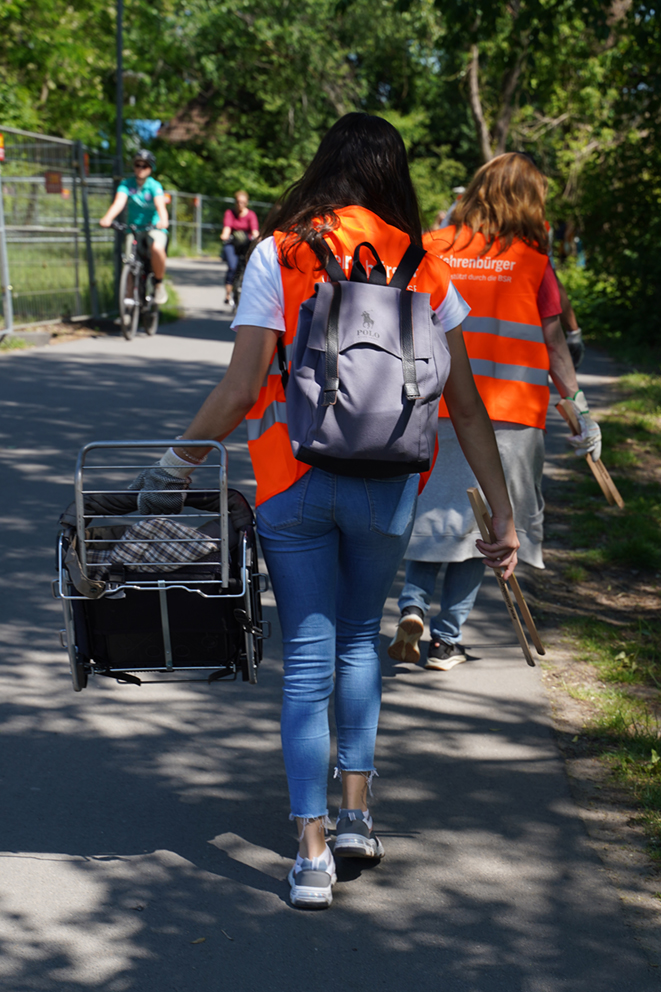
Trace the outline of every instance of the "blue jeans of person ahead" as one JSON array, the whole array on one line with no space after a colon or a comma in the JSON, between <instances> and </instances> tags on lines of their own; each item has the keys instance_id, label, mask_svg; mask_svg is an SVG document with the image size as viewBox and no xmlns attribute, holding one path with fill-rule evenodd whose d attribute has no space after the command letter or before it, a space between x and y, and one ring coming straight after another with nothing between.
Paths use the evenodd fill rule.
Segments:
<instances>
[{"instance_id":1,"label":"blue jeans of person ahead","mask_svg":"<svg viewBox=\"0 0 661 992\"><path fill-rule=\"evenodd\" d=\"M444 577L440 602L440 612L430 619L430 632L432 640L442 640L449 643L460 643L462 638L461 630L473 607L484 576L485 563L483 558L470 558L460 562L448 562ZM409 560L406 564L406 580L398 601L400 612L410 606L418 607L427 615L430 609L438 574L443 563Z\"/></svg>"},{"instance_id":2,"label":"blue jeans of person ahead","mask_svg":"<svg viewBox=\"0 0 661 992\"><path fill-rule=\"evenodd\" d=\"M340 771L373 772L375 744L381 697L381 674L378 650L380 625L384 603L409 540L417 501L418 475L382 480L343 477L314 468L288 489L257 507L257 529L274 591L283 635L284 679L281 736L293 817L314 818L328 815L327 789L330 754L328 707L335 678L335 718L337 730L337 766Z\"/></svg>"},{"instance_id":3,"label":"blue jeans of person ahead","mask_svg":"<svg viewBox=\"0 0 661 992\"><path fill-rule=\"evenodd\" d=\"M239 260L235 247L230 243L228 242L224 244L222 252L222 257L228 265L225 281L225 285L233 285Z\"/></svg>"}]
</instances>

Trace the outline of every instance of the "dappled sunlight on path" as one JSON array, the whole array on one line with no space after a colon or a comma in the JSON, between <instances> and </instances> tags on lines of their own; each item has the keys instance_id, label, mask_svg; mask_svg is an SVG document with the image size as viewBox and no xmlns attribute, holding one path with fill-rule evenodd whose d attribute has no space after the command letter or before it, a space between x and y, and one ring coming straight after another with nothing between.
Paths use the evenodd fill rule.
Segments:
<instances>
[{"instance_id":1,"label":"dappled sunlight on path","mask_svg":"<svg viewBox=\"0 0 661 992\"><path fill-rule=\"evenodd\" d=\"M228 361L228 342L173 335L153 339L82 341L0 362L5 535L0 576L2 655L0 666L0 735L3 812L0 827L0 985L11 991L184 992L221 987L236 992L280 992L321 983L348 990L490 992L651 992L656 984L623 922L617 897L590 849L550 733L547 705L536 671L527 669L510 632L494 581L486 584L466 637L471 660L445 675L384 661L384 704L378 748L373 812L388 855L380 865L343 861L331 911L305 914L290 907L285 875L295 850L279 742L280 656L277 617L270 594L264 600L274 630L256 686L236 683L123 686L98 678L81 694L72 693L65 654L57 643L61 611L50 595L57 516L69 501L75 452L88 439L156 437L179 432ZM242 427L230 440L230 482L253 495ZM384 619L382 645L386 645L396 616L395 588ZM339 799L338 783L330 783L331 811Z\"/></svg>"}]
</instances>

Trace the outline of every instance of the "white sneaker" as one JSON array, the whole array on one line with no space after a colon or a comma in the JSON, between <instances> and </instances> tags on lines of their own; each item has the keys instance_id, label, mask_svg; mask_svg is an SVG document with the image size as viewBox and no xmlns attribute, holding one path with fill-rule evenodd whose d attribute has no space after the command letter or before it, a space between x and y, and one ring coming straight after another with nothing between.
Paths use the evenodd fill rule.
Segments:
<instances>
[{"instance_id":1,"label":"white sneaker","mask_svg":"<svg viewBox=\"0 0 661 992\"><path fill-rule=\"evenodd\" d=\"M293 906L311 908L322 908L330 906L332 902L332 887L337 880L335 861L327 844L324 854L313 859L304 859L298 854L294 865L289 873L288 878L291 887L290 900Z\"/></svg>"},{"instance_id":2,"label":"white sneaker","mask_svg":"<svg viewBox=\"0 0 661 992\"><path fill-rule=\"evenodd\" d=\"M155 283L154 302L158 305L164 305L168 299L168 295L164 283L161 281Z\"/></svg>"},{"instance_id":3,"label":"white sneaker","mask_svg":"<svg viewBox=\"0 0 661 992\"><path fill-rule=\"evenodd\" d=\"M373 823L369 811L340 809L336 824L336 839L334 847L334 852L336 856L370 859L379 859L385 855L383 844L373 832Z\"/></svg>"}]
</instances>

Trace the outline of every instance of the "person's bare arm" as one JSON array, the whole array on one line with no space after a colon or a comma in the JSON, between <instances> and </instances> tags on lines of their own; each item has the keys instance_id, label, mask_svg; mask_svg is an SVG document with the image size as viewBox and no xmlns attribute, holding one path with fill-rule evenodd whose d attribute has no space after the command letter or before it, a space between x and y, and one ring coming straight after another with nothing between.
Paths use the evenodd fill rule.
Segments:
<instances>
[{"instance_id":1,"label":"person's bare arm","mask_svg":"<svg viewBox=\"0 0 661 992\"><path fill-rule=\"evenodd\" d=\"M224 242L230 239L232 231L230 226L227 225L223 227L220 237L220 240Z\"/></svg>"},{"instance_id":2,"label":"person's bare arm","mask_svg":"<svg viewBox=\"0 0 661 992\"><path fill-rule=\"evenodd\" d=\"M154 206L159 216L159 220L156 227L160 229L167 229L169 225L169 220L164 194L159 194L154 197Z\"/></svg>"},{"instance_id":3,"label":"person's bare arm","mask_svg":"<svg viewBox=\"0 0 661 992\"><path fill-rule=\"evenodd\" d=\"M494 530L498 540L494 545L477 540L478 550L485 555L487 564L494 568L503 567L505 579L513 572L517 562L516 550L520 546L514 525L512 509L492 425L475 384L464 342L462 328L458 326L447 333L446 337L451 357L451 371L443 393L460 446L491 507Z\"/></svg>"},{"instance_id":4,"label":"person's bare arm","mask_svg":"<svg viewBox=\"0 0 661 992\"><path fill-rule=\"evenodd\" d=\"M99 225L108 228L116 218L122 212L126 205L128 198L127 194L123 192L117 192L117 193L113 202L104 216L99 221Z\"/></svg>"},{"instance_id":5,"label":"person's bare arm","mask_svg":"<svg viewBox=\"0 0 661 992\"><path fill-rule=\"evenodd\" d=\"M224 377L209 395L182 437L182 441L189 439L209 439L222 440L240 423L256 402L275 349L279 333L273 329L244 325L237 328L234 348L230 364ZM184 444L174 449L181 458L197 461L206 451L198 447L187 449Z\"/></svg>"},{"instance_id":6,"label":"person's bare arm","mask_svg":"<svg viewBox=\"0 0 661 992\"><path fill-rule=\"evenodd\" d=\"M573 397L579 389L574 367L561 324L559 316L542 318L542 331L549 355L551 379L562 398Z\"/></svg>"}]
</instances>

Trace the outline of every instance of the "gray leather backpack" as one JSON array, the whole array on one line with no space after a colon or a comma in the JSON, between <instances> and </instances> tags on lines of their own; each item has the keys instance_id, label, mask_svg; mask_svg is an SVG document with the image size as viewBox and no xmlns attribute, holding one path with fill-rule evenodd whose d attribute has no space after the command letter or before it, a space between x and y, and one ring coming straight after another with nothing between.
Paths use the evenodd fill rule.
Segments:
<instances>
[{"instance_id":1,"label":"gray leather backpack","mask_svg":"<svg viewBox=\"0 0 661 992\"><path fill-rule=\"evenodd\" d=\"M296 459L336 474L370 478L388 478L430 469L437 432L439 400L450 370L450 357L443 330L436 325L429 294L406 290L426 252L410 244L388 284L385 268L373 246L365 241L354 249L351 277L349 282L333 255L325 264L331 281L315 285L315 294L301 305L289 374L282 342L278 341L279 362L286 394L288 433ZM360 260L360 249L369 248L376 262L368 276Z\"/></svg>"}]
</instances>

